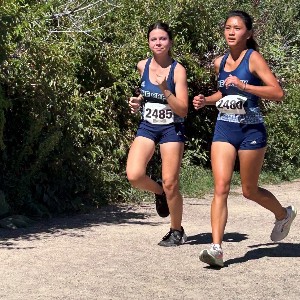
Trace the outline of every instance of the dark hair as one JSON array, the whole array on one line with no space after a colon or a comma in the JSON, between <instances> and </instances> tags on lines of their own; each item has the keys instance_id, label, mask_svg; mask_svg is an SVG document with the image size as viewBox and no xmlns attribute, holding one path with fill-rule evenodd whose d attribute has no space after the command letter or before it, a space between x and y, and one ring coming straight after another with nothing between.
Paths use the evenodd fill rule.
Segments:
<instances>
[{"instance_id":1,"label":"dark hair","mask_svg":"<svg viewBox=\"0 0 300 300\"><path fill-rule=\"evenodd\" d=\"M149 36L151 31L155 29L161 29L165 31L167 33L170 40L173 40L173 35L170 29L168 24L160 21L157 22L149 26L148 29L147 37L149 41Z\"/></svg>"},{"instance_id":2,"label":"dark hair","mask_svg":"<svg viewBox=\"0 0 300 300\"><path fill-rule=\"evenodd\" d=\"M240 17L243 21L248 31L253 29L253 22L251 16L247 13L243 11L237 10L233 10L229 12L225 20L225 24L226 24L227 20L232 17ZM246 44L248 49L253 49L257 51L258 51L258 45L254 38L253 39L253 35L251 35L251 37L247 40L247 44Z\"/></svg>"}]
</instances>

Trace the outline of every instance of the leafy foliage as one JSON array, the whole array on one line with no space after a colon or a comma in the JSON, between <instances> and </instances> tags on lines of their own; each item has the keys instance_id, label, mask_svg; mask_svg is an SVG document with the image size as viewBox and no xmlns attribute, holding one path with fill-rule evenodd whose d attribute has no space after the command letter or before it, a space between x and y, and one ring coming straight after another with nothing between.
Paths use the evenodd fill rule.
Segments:
<instances>
[{"instance_id":1,"label":"leafy foliage","mask_svg":"<svg viewBox=\"0 0 300 300\"><path fill-rule=\"evenodd\" d=\"M53 213L79 210L88 205L100 205L109 201L123 201L135 197L126 179L125 170L127 152L138 124L138 117L129 114L127 99L134 93L140 79L134 67L139 60L150 56L146 38L148 25L158 20L168 22L175 33L174 57L187 68L190 100L199 92L209 94L217 88L211 65L213 58L224 53L226 49L221 30L223 19L228 9L238 8L247 10L254 16L257 36L262 52L285 88L287 96L283 105L276 105L266 102L264 109L269 130L270 147L266 163L266 168L281 171L288 177L294 168L299 168L299 135L297 131L299 127L298 112L300 100L296 87L299 83L300 71L298 62L299 52L299 1L290 0L284 5L279 1L233 1L221 3L215 0L203 2L194 0L161 1L159 7L154 0L88 1L72 0L68 1L54 0L47 1L7 0L0 6L0 58L1 76L0 93L0 111L1 189L8 207L15 213L24 213L38 217L49 216ZM186 123L188 140L183 164L209 167L209 152L216 112L215 108L207 108L196 112L190 107ZM159 158L158 154L149 168L154 177L159 175Z\"/></svg>"}]
</instances>

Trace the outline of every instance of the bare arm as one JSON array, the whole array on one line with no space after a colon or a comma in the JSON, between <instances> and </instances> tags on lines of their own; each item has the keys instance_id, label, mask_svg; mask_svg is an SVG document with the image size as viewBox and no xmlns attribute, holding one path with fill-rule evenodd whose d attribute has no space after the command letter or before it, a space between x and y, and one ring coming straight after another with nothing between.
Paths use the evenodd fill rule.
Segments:
<instances>
[{"instance_id":1,"label":"bare arm","mask_svg":"<svg viewBox=\"0 0 300 300\"><path fill-rule=\"evenodd\" d=\"M141 94L138 96L134 96L129 98L129 104L131 112L132 113L138 113L141 105L142 99L143 101L143 97ZM137 69L140 75L141 77L144 71L145 65L147 60L140 60L137 65Z\"/></svg>"},{"instance_id":2,"label":"bare arm","mask_svg":"<svg viewBox=\"0 0 300 300\"><path fill-rule=\"evenodd\" d=\"M139 61L137 65L137 69L141 77L143 74L144 70L147 60L148 59L144 59L144 60Z\"/></svg>"},{"instance_id":3,"label":"bare arm","mask_svg":"<svg viewBox=\"0 0 300 300\"><path fill-rule=\"evenodd\" d=\"M275 101L280 101L284 98L284 93L276 78L270 69L265 60L259 53L255 51L250 57L249 66L251 72L261 79L264 84L263 86L246 85L246 91L255 95L259 97Z\"/></svg>"},{"instance_id":4,"label":"bare arm","mask_svg":"<svg viewBox=\"0 0 300 300\"><path fill-rule=\"evenodd\" d=\"M186 71L184 67L178 63L175 68L174 73L175 90L176 96L168 89L166 79L158 75L156 81L159 85L160 88L167 100L173 112L182 117L186 117L188 110L188 95L187 78Z\"/></svg>"},{"instance_id":5,"label":"bare arm","mask_svg":"<svg viewBox=\"0 0 300 300\"><path fill-rule=\"evenodd\" d=\"M225 83L226 86L233 84L239 89L247 92L257 96L261 98L267 99L275 101L280 101L284 98L284 93L275 76L274 76L264 58L258 52L254 51L250 56L249 65L250 72L259 78L265 84L261 86L252 85L245 83L241 81L235 76L230 76L226 78Z\"/></svg>"}]
</instances>

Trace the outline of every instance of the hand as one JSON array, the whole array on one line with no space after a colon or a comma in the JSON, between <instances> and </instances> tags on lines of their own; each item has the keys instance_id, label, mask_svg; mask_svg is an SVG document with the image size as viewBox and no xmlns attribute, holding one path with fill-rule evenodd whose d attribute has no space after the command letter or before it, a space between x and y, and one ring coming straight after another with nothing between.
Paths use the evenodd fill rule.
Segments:
<instances>
[{"instance_id":1,"label":"hand","mask_svg":"<svg viewBox=\"0 0 300 300\"><path fill-rule=\"evenodd\" d=\"M228 86L233 86L239 88L237 89L243 90L245 84L243 83L245 82L240 81L238 77L230 75L225 79L224 85L225 83L226 88L230 87Z\"/></svg>"},{"instance_id":2,"label":"hand","mask_svg":"<svg viewBox=\"0 0 300 300\"><path fill-rule=\"evenodd\" d=\"M168 89L167 84L166 77L163 75L156 74L157 78L156 76L156 81L162 91L163 92Z\"/></svg>"},{"instance_id":3,"label":"hand","mask_svg":"<svg viewBox=\"0 0 300 300\"><path fill-rule=\"evenodd\" d=\"M205 95L200 94L196 96L195 96L193 100L193 105L195 109L196 110L197 110L204 107L206 104L206 100L204 96Z\"/></svg>"},{"instance_id":4,"label":"hand","mask_svg":"<svg viewBox=\"0 0 300 300\"><path fill-rule=\"evenodd\" d=\"M137 113L139 111L143 97L141 94L140 96L136 97L130 97L129 100L129 104L131 112L132 113Z\"/></svg>"}]
</instances>

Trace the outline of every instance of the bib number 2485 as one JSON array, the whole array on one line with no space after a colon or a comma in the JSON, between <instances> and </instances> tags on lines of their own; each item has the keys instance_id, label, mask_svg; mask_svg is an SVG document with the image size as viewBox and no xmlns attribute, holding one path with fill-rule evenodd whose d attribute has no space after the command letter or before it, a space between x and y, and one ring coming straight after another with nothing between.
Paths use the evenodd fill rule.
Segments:
<instances>
[{"instance_id":1,"label":"bib number 2485","mask_svg":"<svg viewBox=\"0 0 300 300\"><path fill-rule=\"evenodd\" d=\"M145 104L144 115L144 119L153 124L169 124L173 122L174 122L174 115L169 105L154 103L147 103Z\"/></svg>"},{"instance_id":2,"label":"bib number 2485","mask_svg":"<svg viewBox=\"0 0 300 300\"><path fill-rule=\"evenodd\" d=\"M148 108L146 110L146 118L150 118L152 117L156 119L171 119L173 114L171 109L161 110L156 109L150 110L152 109Z\"/></svg>"}]
</instances>

